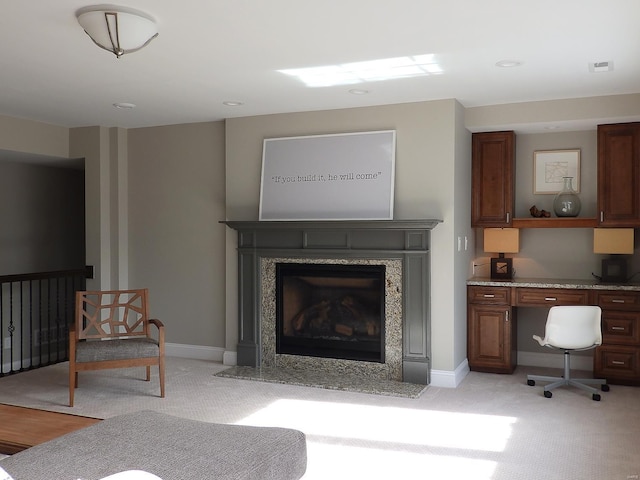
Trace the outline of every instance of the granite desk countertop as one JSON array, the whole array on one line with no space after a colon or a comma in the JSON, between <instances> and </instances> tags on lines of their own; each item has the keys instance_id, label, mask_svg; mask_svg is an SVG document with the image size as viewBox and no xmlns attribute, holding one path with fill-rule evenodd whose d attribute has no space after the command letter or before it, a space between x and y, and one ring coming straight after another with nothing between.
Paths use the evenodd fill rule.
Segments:
<instances>
[{"instance_id":1,"label":"granite desk countertop","mask_svg":"<svg viewBox=\"0 0 640 480\"><path fill-rule=\"evenodd\" d=\"M538 278L515 278L508 280L493 280L488 277L473 277L467 280L467 285L474 286L524 287L535 288L579 289L600 290L639 291L640 291L640 283L615 284L607 283L602 283L594 279L572 279Z\"/></svg>"}]
</instances>

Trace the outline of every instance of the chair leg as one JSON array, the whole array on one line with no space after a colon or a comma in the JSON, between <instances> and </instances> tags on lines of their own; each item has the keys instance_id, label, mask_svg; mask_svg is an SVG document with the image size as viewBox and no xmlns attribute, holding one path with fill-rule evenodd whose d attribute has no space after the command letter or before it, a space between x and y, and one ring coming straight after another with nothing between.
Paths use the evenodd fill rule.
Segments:
<instances>
[{"instance_id":1,"label":"chair leg","mask_svg":"<svg viewBox=\"0 0 640 480\"><path fill-rule=\"evenodd\" d=\"M150 381L151 377L151 368L148 364L146 367L146 381Z\"/></svg>"},{"instance_id":2,"label":"chair leg","mask_svg":"<svg viewBox=\"0 0 640 480\"><path fill-rule=\"evenodd\" d=\"M165 398L165 360L163 356L159 358L159 378L160 388L161 398Z\"/></svg>"},{"instance_id":3,"label":"chair leg","mask_svg":"<svg viewBox=\"0 0 640 480\"><path fill-rule=\"evenodd\" d=\"M69 372L69 407L73 407L74 405L74 392L77 385L77 372L74 372L73 368L70 365Z\"/></svg>"}]
</instances>

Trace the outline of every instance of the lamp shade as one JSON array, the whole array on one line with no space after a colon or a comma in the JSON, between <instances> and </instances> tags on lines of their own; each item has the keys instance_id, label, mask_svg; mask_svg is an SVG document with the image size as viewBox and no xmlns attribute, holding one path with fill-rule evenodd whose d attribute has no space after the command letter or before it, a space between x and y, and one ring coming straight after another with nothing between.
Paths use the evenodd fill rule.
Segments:
<instances>
[{"instance_id":1,"label":"lamp shade","mask_svg":"<svg viewBox=\"0 0 640 480\"><path fill-rule=\"evenodd\" d=\"M519 229L515 228L484 228L484 251L490 253L519 253Z\"/></svg>"},{"instance_id":2,"label":"lamp shade","mask_svg":"<svg viewBox=\"0 0 640 480\"><path fill-rule=\"evenodd\" d=\"M152 18L141 12L129 9L123 9L122 7L105 9L104 7L87 7L77 12L77 19L79 23L95 44L104 49L113 53L118 57L124 54L134 52L145 46L158 35L156 24Z\"/></svg>"},{"instance_id":3,"label":"lamp shade","mask_svg":"<svg viewBox=\"0 0 640 480\"><path fill-rule=\"evenodd\" d=\"M634 228L594 228L594 253L607 254L634 254Z\"/></svg>"}]
</instances>

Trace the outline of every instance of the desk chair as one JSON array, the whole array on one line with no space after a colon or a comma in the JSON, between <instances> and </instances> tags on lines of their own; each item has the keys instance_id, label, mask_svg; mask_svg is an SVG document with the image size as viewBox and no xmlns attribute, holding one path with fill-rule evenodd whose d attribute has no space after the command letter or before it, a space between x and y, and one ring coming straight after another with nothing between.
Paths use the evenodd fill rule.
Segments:
<instances>
[{"instance_id":1,"label":"desk chair","mask_svg":"<svg viewBox=\"0 0 640 480\"><path fill-rule=\"evenodd\" d=\"M544 386L544 395L547 399L552 397L552 389L560 386L571 385L591 393L593 401L600 401L600 396L597 389L587 385L600 385L603 391L608 391L609 387L604 379L575 379L570 377L570 352L575 351L592 349L602 344L601 323L601 309L597 306L555 306L550 308L545 329L545 339L533 334L533 339L543 346L564 351L564 377L558 377L531 375L527 375L527 384L533 386L538 381L553 382Z\"/></svg>"}]
</instances>

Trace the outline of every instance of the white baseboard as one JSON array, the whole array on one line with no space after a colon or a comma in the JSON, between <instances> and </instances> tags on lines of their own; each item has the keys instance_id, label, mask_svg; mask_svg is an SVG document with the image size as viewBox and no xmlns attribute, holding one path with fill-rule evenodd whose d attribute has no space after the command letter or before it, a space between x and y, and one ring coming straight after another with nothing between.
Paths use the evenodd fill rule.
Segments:
<instances>
[{"instance_id":1,"label":"white baseboard","mask_svg":"<svg viewBox=\"0 0 640 480\"><path fill-rule=\"evenodd\" d=\"M223 355L223 365L228 366L236 366L237 364L237 352L235 351L225 351Z\"/></svg>"},{"instance_id":2,"label":"white baseboard","mask_svg":"<svg viewBox=\"0 0 640 480\"><path fill-rule=\"evenodd\" d=\"M469 366L466 358L454 371L431 370L430 386L449 388L456 388L469 372Z\"/></svg>"},{"instance_id":3,"label":"white baseboard","mask_svg":"<svg viewBox=\"0 0 640 480\"><path fill-rule=\"evenodd\" d=\"M517 354L517 365L562 369L564 361L562 357L562 353L544 353L519 351ZM434 370L431 371L431 381L430 386L449 388L456 388L470 371L466 358L454 371ZM589 371L593 371L593 356L589 355L571 355L571 369Z\"/></svg>"},{"instance_id":4,"label":"white baseboard","mask_svg":"<svg viewBox=\"0 0 640 480\"><path fill-rule=\"evenodd\" d=\"M165 352L166 356L204 360L208 360L222 363L226 353L224 348L216 347L202 346L170 343L165 343Z\"/></svg>"},{"instance_id":5,"label":"white baseboard","mask_svg":"<svg viewBox=\"0 0 640 480\"><path fill-rule=\"evenodd\" d=\"M237 352L233 351L228 351L222 348L218 347L200 346L183 344L169 343L165 343L165 355L174 357L213 361L229 366L235 366L237 363ZM18 360L11 362L5 362L2 367L2 371L7 372L13 369L15 371L19 370L23 365ZM33 362L25 360L24 365L28 366L35 363L35 358Z\"/></svg>"}]
</instances>

